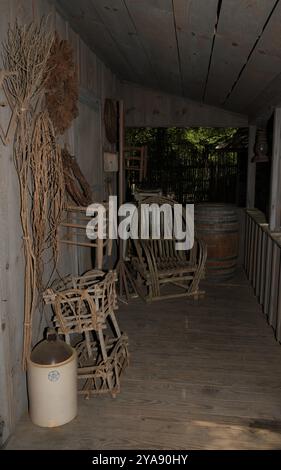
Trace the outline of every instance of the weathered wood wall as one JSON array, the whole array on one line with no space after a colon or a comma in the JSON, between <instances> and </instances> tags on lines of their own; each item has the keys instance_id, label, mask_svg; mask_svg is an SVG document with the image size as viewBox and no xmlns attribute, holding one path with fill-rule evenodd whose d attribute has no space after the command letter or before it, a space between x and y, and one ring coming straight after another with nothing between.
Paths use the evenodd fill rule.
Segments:
<instances>
[{"instance_id":1,"label":"weathered wood wall","mask_svg":"<svg viewBox=\"0 0 281 470\"><path fill-rule=\"evenodd\" d=\"M3 439L6 439L20 416L26 408L27 401L25 375L21 368L23 309L24 263L19 215L19 205L18 182L12 159L12 145L4 147L0 142L0 212L1 216L0 235L0 287L1 291L0 332L0 416L5 422ZM46 0L0 0L0 41L2 42L6 35L8 24L17 18L20 23L26 23L39 18L44 14L50 14L50 27L57 30L61 37L69 39L73 45L79 70L80 95L79 108L79 116L62 140L77 157L82 169L94 191L95 200L101 200L104 196L104 179L102 153L103 148L113 150L106 140L103 125L103 103L105 97L116 97L116 77L94 54L71 29L60 13L56 12L53 3ZM90 252L86 249L77 250L72 247L63 247L61 251L59 269L60 275L84 270L89 266ZM8 115L1 109L0 119L3 127L8 123ZM40 339L43 323L37 322L35 330L39 336L35 340Z\"/></svg>"},{"instance_id":2,"label":"weathered wood wall","mask_svg":"<svg viewBox=\"0 0 281 470\"><path fill-rule=\"evenodd\" d=\"M172 95L127 82L120 82L120 95L124 101L125 105L125 114L126 126L131 127L194 127L198 126L207 127L248 127L248 120L247 116L197 102L174 95Z\"/></svg>"}]
</instances>

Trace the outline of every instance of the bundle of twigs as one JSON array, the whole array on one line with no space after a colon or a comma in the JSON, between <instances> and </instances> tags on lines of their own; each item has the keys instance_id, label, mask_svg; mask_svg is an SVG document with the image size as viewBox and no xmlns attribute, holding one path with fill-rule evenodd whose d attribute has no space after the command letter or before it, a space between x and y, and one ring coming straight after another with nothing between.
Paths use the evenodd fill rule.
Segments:
<instances>
[{"instance_id":1,"label":"bundle of twigs","mask_svg":"<svg viewBox=\"0 0 281 470\"><path fill-rule=\"evenodd\" d=\"M46 287L43 282L44 264L43 256L45 251L51 249L51 260L55 265L58 257L58 242L57 233L64 205L64 180L61 153L56 144L55 137L54 128L47 111L45 110L36 115L32 140L32 151L30 157L30 161L33 186L32 191L32 195L31 221L33 233L33 244L36 263L37 281L37 287L42 292Z\"/></svg>"},{"instance_id":2,"label":"bundle of twigs","mask_svg":"<svg viewBox=\"0 0 281 470\"><path fill-rule=\"evenodd\" d=\"M21 27L16 23L13 27L9 27L7 40L3 47L3 61L6 70L13 72L5 78L4 86L11 107L16 112L17 118L14 142L14 160L19 181L21 205L20 213L23 234L25 261L25 294L24 317L24 343L23 360L24 366L31 349L32 335L32 322L38 299L38 293L44 288L43 284L44 252L48 249L52 249L51 261L56 264L58 251L57 244L57 232L62 213L63 205L64 186L61 153L56 142L54 130L47 111L45 111L43 99L45 91L45 85L48 74L48 59L54 39L53 34L47 32L47 26L44 20L40 24L32 23L28 26Z\"/></svg>"},{"instance_id":3,"label":"bundle of twigs","mask_svg":"<svg viewBox=\"0 0 281 470\"><path fill-rule=\"evenodd\" d=\"M49 71L46 83L46 104L55 129L57 133L62 134L69 128L72 122L78 115L78 78L76 66L73 57L73 50L70 43L66 40L60 38L56 32L48 61Z\"/></svg>"},{"instance_id":4,"label":"bundle of twigs","mask_svg":"<svg viewBox=\"0 0 281 470\"><path fill-rule=\"evenodd\" d=\"M90 186L82 172L78 163L75 157L70 154L65 147L62 151L62 157L64 176L66 190L68 194L75 203L80 206L86 207L93 202L93 197L92 192Z\"/></svg>"}]
</instances>

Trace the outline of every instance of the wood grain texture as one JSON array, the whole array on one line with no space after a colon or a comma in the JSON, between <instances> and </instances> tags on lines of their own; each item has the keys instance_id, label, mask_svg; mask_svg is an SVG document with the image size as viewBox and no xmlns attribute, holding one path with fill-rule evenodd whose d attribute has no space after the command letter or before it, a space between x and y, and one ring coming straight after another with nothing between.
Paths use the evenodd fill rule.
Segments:
<instances>
[{"instance_id":1,"label":"wood grain texture","mask_svg":"<svg viewBox=\"0 0 281 470\"><path fill-rule=\"evenodd\" d=\"M274 112L274 107L281 104L281 90L280 86L281 80L281 73L279 73L261 92L247 108L247 112L249 116L249 120L251 124L259 121L266 122L271 117Z\"/></svg>"},{"instance_id":2,"label":"wood grain texture","mask_svg":"<svg viewBox=\"0 0 281 470\"><path fill-rule=\"evenodd\" d=\"M268 115L273 106L280 102L279 81L281 71L280 34L281 3L274 0L229 0L221 2L217 0L99 0L78 2L74 0L52 0L91 49L122 79L174 94L246 114L251 114L253 121L260 113Z\"/></svg>"},{"instance_id":3,"label":"wood grain texture","mask_svg":"<svg viewBox=\"0 0 281 470\"><path fill-rule=\"evenodd\" d=\"M217 17L217 10L218 0L212 0L206 1L204 0L173 0L173 5L177 38L178 40L180 66L182 77L184 96L200 101L202 101L207 77L215 26Z\"/></svg>"},{"instance_id":4,"label":"wood grain texture","mask_svg":"<svg viewBox=\"0 0 281 470\"><path fill-rule=\"evenodd\" d=\"M90 0L83 0L83 2L78 2L75 0L56 0L54 3L59 10L60 14L64 16L70 23L72 27L97 55L121 77L134 80L133 71L125 56L123 54L107 26L103 22L101 18L95 9L95 3Z\"/></svg>"},{"instance_id":5,"label":"wood grain texture","mask_svg":"<svg viewBox=\"0 0 281 470\"><path fill-rule=\"evenodd\" d=\"M254 102L259 96L281 72L281 40L280 29L281 7L280 1L274 10L245 67L234 89L225 103L225 105L231 109L242 112L252 106Z\"/></svg>"},{"instance_id":6,"label":"wood grain texture","mask_svg":"<svg viewBox=\"0 0 281 470\"><path fill-rule=\"evenodd\" d=\"M281 266L280 262L281 254L281 239L280 232L274 232L270 230L269 225L266 223L264 215L257 209L248 209L246 212L246 229L247 249L245 255L245 268L248 278L255 289L255 293L262 307L265 315L269 324L273 328L276 339L281 343L281 313L280 270Z\"/></svg>"},{"instance_id":7,"label":"wood grain texture","mask_svg":"<svg viewBox=\"0 0 281 470\"><path fill-rule=\"evenodd\" d=\"M243 115L219 108L202 104L188 99L147 88L127 82L120 83L119 93L124 101L126 108L126 126L131 127L170 127L174 126L183 127L195 126L216 127L247 127L248 123L248 117Z\"/></svg>"},{"instance_id":8,"label":"wood grain texture","mask_svg":"<svg viewBox=\"0 0 281 470\"><path fill-rule=\"evenodd\" d=\"M11 0L10 3L10 20L12 24L16 19L18 20L20 24L27 24L31 22L34 18L34 5L32 0L28 0L24 1L20 0Z\"/></svg>"},{"instance_id":9,"label":"wood grain texture","mask_svg":"<svg viewBox=\"0 0 281 470\"><path fill-rule=\"evenodd\" d=\"M4 440L8 437L18 419L26 409L27 403L25 376L21 368L23 309L23 280L24 274L23 265L22 236L19 215L18 181L14 167L11 145L6 147L1 144L0 149L1 189L0 212L2 219L0 230L0 267L1 279L0 338L0 353L1 357L0 376L0 395L3 399L0 405L0 415L5 419ZM101 104L105 96L116 97L116 77L83 42L54 8L54 2L45 0L0 0L0 40L5 40L8 24L17 17L20 23L27 23L44 15L50 14L50 29L56 27L59 33L70 40L74 48L74 55L78 63L85 96L89 98L89 102L80 104L80 115L60 141L62 145L67 144L70 151L79 156L79 161L99 199L103 199L103 187L102 148L105 143ZM58 269L60 275L70 273L76 274L86 269L90 259L89 252L85 248L78 253L74 248L65 245L61 247ZM45 326L45 321L39 314L34 329L34 342L42 338L42 331ZM2 106L1 111L1 123L4 129L8 122L9 114ZM99 100L97 108L93 110L91 104Z\"/></svg>"},{"instance_id":10,"label":"wood grain texture","mask_svg":"<svg viewBox=\"0 0 281 470\"><path fill-rule=\"evenodd\" d=\"M27 416L22 419L8 445L8 449L146 449L279 449L281 444L281 400L280 396L281 374L280 368L281 350L263 316L252 291L243 274L239 273L235 279L222 285L205 285L207 292L206 298L198 302L179 299L157 303L147 306L137 299L127 306L121 305L118 317L119 324L129 333L131 364L122 378L121 393L115 400L105 397L94 398L88 401L80 400L78 417L71 423L56 429L44 429L33 426Z\"/></svg>"},{"instance_id":11,"label":"wood grain texture","mask_svg":"<svg viewBox=\"0 0 281 470\"><path fill-rule=\"evenodd\" d=\"M120 50L127 59L130 66L134 74L136 81L140 81L146 84L157 86L157 83L153 66L138 34L136 27L124 0L96 0L94 3L95 8L99 16L110 32Z\"/></svg>"},{"instance_id":12,"label":"wood grain texture","mask_svg":"<svg viewBox=\"0 0 281 470\"><path fill-rule=\"evenodd\" d=\"M246 200L247 208L255 208L255 187L256 167L256 163L252 162L252 159L254 155L254 149L256 134L256 126L249 126L248 149L248 156L247 179L247 191Z\"/></svg>"},{"instance_id":13,"label":"wood grain texture","mask_svg":"<svg viewBox=\"0 0 281 470\"><path fill-rule=\"evenodd\" d=\"M222 2L217 31L215 40L210 72L207 87L206 102L213 104L220 105L224 103L242 68L245 64L252 49L255 44L274 5L275 0L264 1L256 0L251 1L239 0L229 0L226 2Z\"/></svg>"},{"instance_id":14,"label":"wood grain texture","mask_svg":"<svg viewBox=\"0 0 281 470\"><path fill-rule=\"evenodd\" d=\"M173 9L171 0L163 0L159 2L148 0L143 0L139 3L134 0L125 0L126 5L134 22L137 32L141 39L143 45L152 65L159 84L159 87L178 94L182 94L182 83L175 30Z\"/></svg>"},{"instance_id":15,"label":"wood grain texture","mask_svg":"<svg viewBox=\"0 0 281 470\"><path fill-rule=\"evenodd\" d=\"M275 108L274 119L273 146L272 151L271 177L270 192L269 224L271 230L276 231L280 229L281 223L281 213L280 215L281 207L280 197L281 195L280 166L281 154L281 107Z\"/></svg>"},{"instance_id":16,"label":"wood grain texture","mask_svg":"<svg viewBox=\"0 0 281 470\"><path fill-rule=\"evenodd\" d=\"M24 294L23 289L24 268L22 252L22 232L19 215L20 209L18 180L14 166L12 145L4 146L1 141L0 148L0 214L2 222L0 226L0 272L1 280L0 287L1 291L0 318L1 327L0 342L1 365L0 370L0 393L1 399L0 414L4 420L4 439L6 439L27 405L25 381L25 376L21 367L22 345L23 303ZM18 19L23 22L32 20L32 6L31 1L26 1L21 5L19 1L12 1L4 0L1 4L0 27L0 42L5 41L9 22L13 22L17 15L24 15ZM0 117L2 127L7 128L9 120L9 114L6 106L1 109ZM6 99L1 95L1 99L7 105ZM0 69L2 62L2 56L0 62Z\"/></svg>"}]
</instances>

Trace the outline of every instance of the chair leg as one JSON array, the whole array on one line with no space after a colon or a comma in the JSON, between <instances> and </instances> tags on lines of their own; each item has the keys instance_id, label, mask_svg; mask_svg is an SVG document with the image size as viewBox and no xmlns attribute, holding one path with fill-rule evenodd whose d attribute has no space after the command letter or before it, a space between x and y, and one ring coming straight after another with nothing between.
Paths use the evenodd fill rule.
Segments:
<instances>
[{"instance_id":1,"label":"chair leg","mask_svg":"<svg viewBox=\"0 0 281 470\"><path fill-rule=\"evenodd\" d=\"M198 292L196 292L193 297L194 297L194 300L198 301L199 300L199 296Z\"/></svg>"},{"instance_id":2,"label":"chair leg","mask_svg":"<svg viewBox=\"0 0 281 470\"><path fill-rule=\"evenodd\" d=\"M90 359L92 356L92 351L90 338L89 331L85 331L85 335L86 345L88 356Z\"/></svg>"},{"instance_id":3,"label":"chair leg","mask_svg":"<svg viewBox=\"0 0 281 470\"><path fill-rule=\"evenodd\" d=\"M121 334L118 323L117 322L116 317L114 312L113 311L109 314L111 319L111 320L115 330L115 335L116 333L117 338L120 338Z\"/></svg>"},{"instance_id":4,"label":"chair leg","mask_svg":"<svg viewBox=\"0 0 281 470\"><path fill-rule=\"evenodd\" d=\"M102 356L105 363L107 362L108 358L104 340L104 337L102 329L99 329L98 331L98 335L102 353ZM113 388L112 377L112 373L109 369L109 371L107 371L107 379L109 388L113 397L114 397Z\"/></svg>"}]
</instances>

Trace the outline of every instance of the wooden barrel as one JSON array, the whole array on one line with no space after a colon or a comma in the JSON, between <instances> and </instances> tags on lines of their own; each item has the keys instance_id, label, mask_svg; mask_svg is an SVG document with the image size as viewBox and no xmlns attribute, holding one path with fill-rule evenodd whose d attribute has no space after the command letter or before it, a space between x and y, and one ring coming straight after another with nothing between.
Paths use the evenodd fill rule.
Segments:
<instances>
[{"instance_id":1,"label":"wooden barrel","mask_svg":"<svg viewBox=\"0 0 281 470\"><path fill-rule=\"evenodd\" d=\"M228 204L219 204L204 203L195 205L195 231L198 237L206 241L207 247L206 278L217 281L221 281L229 279L234 275L237 265L239 242L239 227L236 206Z\"/></svg>"}]
</instances>

